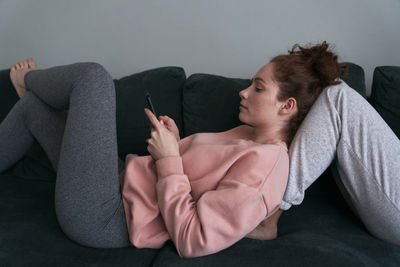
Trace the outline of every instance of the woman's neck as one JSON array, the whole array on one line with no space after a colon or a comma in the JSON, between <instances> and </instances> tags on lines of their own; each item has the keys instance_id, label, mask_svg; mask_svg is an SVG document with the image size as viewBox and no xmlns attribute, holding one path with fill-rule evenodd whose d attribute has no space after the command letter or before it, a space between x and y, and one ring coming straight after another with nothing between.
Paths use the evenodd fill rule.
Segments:
<instances>
[{"instance_id":1,"label":"woman's neck","mask_svg":"<svg viewBox=\"0 0 400 267\"><path fill-rule=\"evenodd\" d=\"M268 129L264 128L262 129L247 125L247 130L246 132L247 138L257 143L265 144L274 143L284 142L284 141L280 134L278 130L274 129Z\"/></svg>"}]
</instances>

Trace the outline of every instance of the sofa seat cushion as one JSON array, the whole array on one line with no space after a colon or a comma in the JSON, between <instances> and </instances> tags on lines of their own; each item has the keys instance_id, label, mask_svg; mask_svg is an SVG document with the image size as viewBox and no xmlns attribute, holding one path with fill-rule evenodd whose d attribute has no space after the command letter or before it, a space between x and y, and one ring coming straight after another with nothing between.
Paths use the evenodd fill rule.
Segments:
<instances>
[{"instance_id":1,"label":"sofa seat cushion","mask_svg":"<svg viewBox=\"0 0 400 267\"><path fill-rule=\"evenodd\" d=\"M19 178L9 173L1 173L0 178L0 239L0 266L150 266L259 266L398 266L400 259L400 247L377 239L367 233L361 223L351 212L340 195L325 193L311 189L302 205L294 207L283 214L279 222L278 239L266 241L244 238L230 247L217 253L197 258L181 259L177 253L174 244L169 239L161 249L136 248L132 247L109 249L93 248L82 246L69 239L58 225L54 204L55 183L46 181L34 181ZM321 183L330 174L326 172L316 183Z\"/></svg>"}]
</instances>

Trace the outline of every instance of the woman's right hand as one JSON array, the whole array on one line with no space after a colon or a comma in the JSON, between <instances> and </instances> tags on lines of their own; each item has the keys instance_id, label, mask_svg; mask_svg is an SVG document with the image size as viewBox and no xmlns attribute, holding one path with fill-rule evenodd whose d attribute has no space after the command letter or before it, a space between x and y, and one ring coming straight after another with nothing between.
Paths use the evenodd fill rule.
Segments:
<instances>
[{"instance_id":1,"label":"woman's right hand","mask_svg":"<svg viewBox=\"0 0 400 267\"><path fill-rule=\"evenodd\" d=\"M180 141L179 130L175 123L173 119L167 116L159 116L160 123L162 124L170 131L175 135L177 142L179 142Z\"/></svg>"}]
</instances>

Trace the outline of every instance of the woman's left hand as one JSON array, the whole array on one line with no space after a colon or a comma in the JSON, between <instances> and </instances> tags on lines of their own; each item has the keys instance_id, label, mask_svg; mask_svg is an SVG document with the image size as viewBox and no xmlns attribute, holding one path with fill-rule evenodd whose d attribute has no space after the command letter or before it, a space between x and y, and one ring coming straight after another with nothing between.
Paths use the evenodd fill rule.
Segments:
<instances>
[{"instance_id":1,"label":"woman's left hand","mask_svg":"<svg viewBox=\"0 0 400 267\"><path fill-rule=\"evenodd\" d=\"M158 160L165 157L172 156L180 156L178 143L174 134L170 131L162 124L159 122L155 116L149 109L145 108L145 112L152 125L151 134L151 138L145 140L148 144L147 150L152 156L154 160Z\"/></svg>"}]
</instances>

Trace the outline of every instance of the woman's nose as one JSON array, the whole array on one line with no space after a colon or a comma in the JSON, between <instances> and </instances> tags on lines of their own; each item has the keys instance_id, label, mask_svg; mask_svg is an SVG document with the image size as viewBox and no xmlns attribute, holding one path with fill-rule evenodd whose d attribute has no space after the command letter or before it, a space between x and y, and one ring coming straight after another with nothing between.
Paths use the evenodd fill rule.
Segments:
<instances>
[{"instance_id":1,"label":"woman's nose","mask_svg":"<svg viewBox=\"0 0 400 267\"><path fill-rule=\"evenodd\" d=\"M247 98L247 88L245 89L241 91L240 90L239 96L242 98Z\"/></svg>"}]
</instances>

